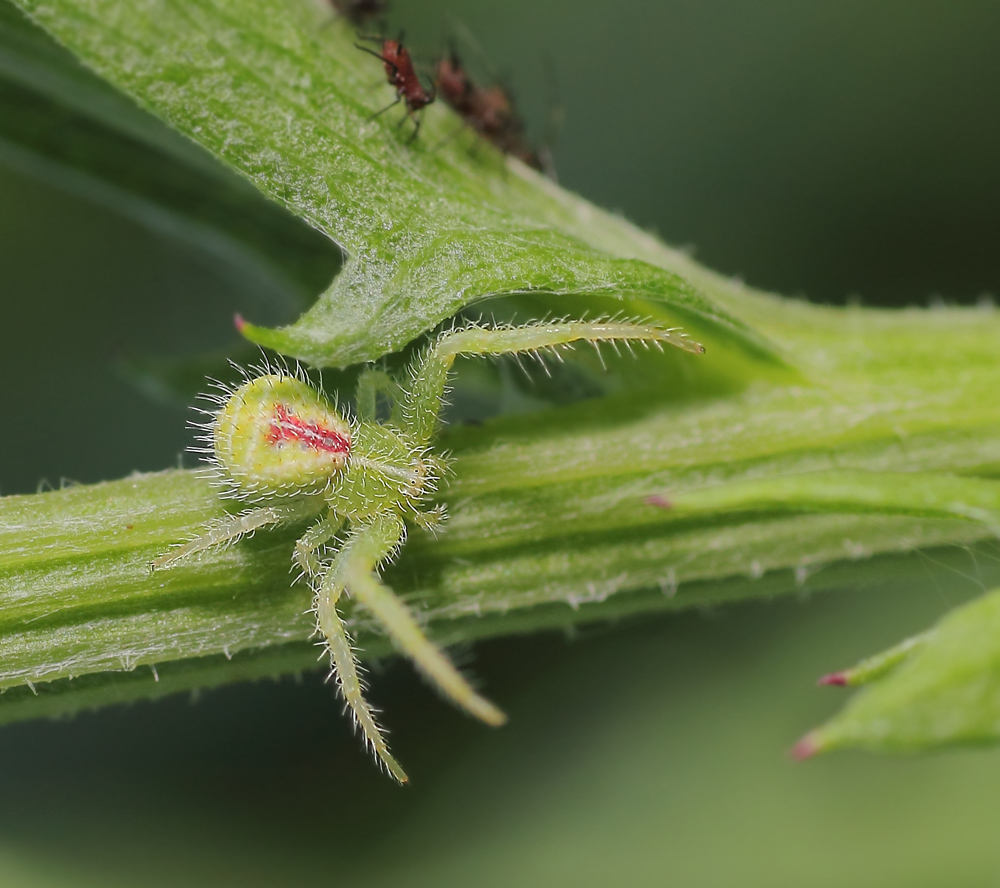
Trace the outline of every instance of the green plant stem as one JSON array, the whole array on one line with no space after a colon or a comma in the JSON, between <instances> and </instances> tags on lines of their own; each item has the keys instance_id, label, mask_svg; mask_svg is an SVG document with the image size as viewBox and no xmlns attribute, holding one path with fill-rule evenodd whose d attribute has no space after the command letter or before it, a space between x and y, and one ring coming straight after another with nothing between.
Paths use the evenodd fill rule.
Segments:
<instances>
[{"instance_id":1,"label":"green plant stem","mask_svg":"<svg viewBox=\"0 0 1000 888\"><path fill-rule=\"evenodd\" d=\"M419 143L402 142L389 121L369 117L385 96L372 90L380 68L352 46L354 36L310 4L197 0L158 7L120 0L19 0L18 5L95 72L207 153L164 136L165 152L191 168L191 184L233 201L246 226L215 210L191 212L188 199L172 200L133 182L128 200L147 204L179 225L219 233L284 279L296 277L267 243L289 211L344 249L346 264L320 300L289 328L246 326L252 339L325 367L372 360L401 347L482 298L503 297L507 307L530 315L622 313L680 325L709 347L705 356L642 354L635 360L608 357L609 374L594 357L584 371L606 397L447 432L440 443L453 452L456 472L441 496L452 516L443 535L413 532L400 560L385 575L443 643L796 590L834 589L927 571L928 558L947 563L954 553L991 551L1000 474L1000 316L993 307L889 312L860 308L817 307L757 292L700 267L633 226L566 193L516 162L458 140L432 151L456 121L441 107L430 107ZM291 586L290 548L299 528L275 531L152 574L148 565L177 541L194 535L224 507L208 485L190 472L172 471L0 502L0 719L307 668L313 627L304 586ZM23 154L74 165L69 155L52 153L27 102L13 109L2 138ZM104 139L126 131L156 142L155 127L138 126L120 101L112 110L83 89L74 113L99 115ZM74 78L48 78L19 67L18 87L60 93ZM357 639L371 653L386 650L361 614L348 614ZM65 53L47 68L34 36L18 44L43 70L63 70ZM51 682L51 692L32 697L27 683ZM303 257L317 252L288 227ZM162 684L140 666L162 665ZM113 164L98 165L100 177L115 179ZM145 168L139 153L128 153L130 167Z\"/></svg>"},{"instance_id":2,"label":"green plant stem","mask_svg":"<svg viewBox=\"0 0 1000 888\"><path fill-rule=\"evenodd\" d=\"M1000 410L985 393L994 365L975 363L996 319L958 311L897 314L903 329L894 337L885 335L891 314L874 313L871 336L885 341L882 352L836 335L828 309L819 309L829 341L826 362L841 349L853 368L836 386L764 385L727 397L655 406L628 396L589 402L534 417L511 417L480 428L455 429L444 442L455 455L456 474L442 497L453 509L447 531L438 539L416 532L387 580L426 617L438 638L448 642L661 609L857 582L871 572L873 557L942 547L984 545L994 535L990 523L976 520L995 484L959 476L993 473L1000 440ZM290 586L290 551L297 529L267 534L151 575L148 563L220 513L222 506L208 485L192 472L173 471L100 485L0 500L0 623L4 652L3 687L303 641L313 632L307 589ZM850 498L802 503L789 496L790 485L834 467L873 478L862 506ZM969 361L964 388L938 392L939 368L898 364L923 344ZM900 514L898 485L884 482L887 470L904 476L911 494L923 484L938 501L968 502L961 518L926 509ZM700 504L694 515L646 502L662 495ZM860 385L861 354L888 370L879 386L875 371ZM753 511L733 511L733 496L750 485ZM355 617L354 628L366 649L372 645L372 627ZM840 316L854 327L860 311L852 308ZM884 354L893 342L899 343L895 362Z\"/></svg>"}]
</instances>

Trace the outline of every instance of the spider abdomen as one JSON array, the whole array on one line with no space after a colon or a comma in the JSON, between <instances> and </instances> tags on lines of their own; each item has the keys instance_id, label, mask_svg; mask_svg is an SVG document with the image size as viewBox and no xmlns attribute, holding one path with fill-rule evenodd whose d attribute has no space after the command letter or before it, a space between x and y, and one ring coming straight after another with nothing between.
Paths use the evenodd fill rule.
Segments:
<instances>
[{"instance_id":1,"label":"spider abdomen","mask_svg":"<svg viewBox=\"0 0 1000 888\"><path fill-rule=\"evenodd\" d=\"M305 382L287 375L267 374L247 382L236 390L217 412L211 429L215 462L240 498L258 498L321 493L347 465L353 448L352 427L322 395Z\"/></svg>"}]
</instances>

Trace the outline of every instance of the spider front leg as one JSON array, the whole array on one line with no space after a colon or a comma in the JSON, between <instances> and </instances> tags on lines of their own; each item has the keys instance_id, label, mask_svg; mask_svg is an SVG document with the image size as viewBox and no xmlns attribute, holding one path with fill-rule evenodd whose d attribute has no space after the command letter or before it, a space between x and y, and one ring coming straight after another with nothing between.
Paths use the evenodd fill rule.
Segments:
<instances>
[{"instance_id":1,"label":"spider front leg","mask_svg":"<svg viewBox=\"0 0 1000 888\"><path fill-rule=\"evenodd\" d=\"M439 648L428 639L407 606L376 577L375 571L401 544L405 536L405 528L401 516L392 512L382 512L358 526L321 581L316 598L316 611L320 629L327 639L340 686L368 742L392 774L401 782L406 782L406 775L388 751L383 735L364 696L356 660L343 621L335 607L344 589L378 619L393 641L444 694L471 714L491 725L502 725L507 717L493 704L478 694Z\"/></svg>"},{"instance_id":2,"label":"spider front leg","mask_svg":"<svg viewBox=\"0 0 1000 888\"><path fill-rule=\"evenodd\" d=\"M478 694L440 649L426 637L412 613L402 600L380 581L374 572L375 567L403 542L405 535L405 528L401 517L394 513L381 513L373 518L369 524L361 529L353 540L349 556L344 559L343 566L348 592L378 619L395 643L438 688L442 693L463 709L488 724L498 726L506 723L506 716L492 703Z\"/></svg>"},{"instance_id":3,"label":"spider front leg","mask_svg":"<svg viewBox=\"0 0 1000 888\"><path fill-rule=\"evenodd\" d=\"M521 353L537 354L540 350L555 348L579 341L586 341L596 345L602 342L627 342L638 341L662 347L664 343L694 353L703 353L705 348L676 329L667 329L650 324L610 321L568 321L530 324L520 327L489 328L472 325L443 334L425 353L416 366L403 405L403 415L408 429L418 445L427 446L436 431L449 372L456 357L460 355L499 355Z\"/></svg>"},{"instance_id":4,"label":"spider front leg","mask_svg":"<svg viewBox=\"0 0 1000 888\"><path fill-rule=\"evenodd\" d=\"M317 617L318 629L325 638L335 676L340 690L368 744L392 776L401 783L406 783L408 779L402 768L389 751L382 731L375 717L375 712L364 697L364 686L360 673L360 669L349 634L337 608L338 601L345 589L346 575L340 566L349 555L349 543L322 577L316 592L314 607Z\"/></svg>"}]
</instances>

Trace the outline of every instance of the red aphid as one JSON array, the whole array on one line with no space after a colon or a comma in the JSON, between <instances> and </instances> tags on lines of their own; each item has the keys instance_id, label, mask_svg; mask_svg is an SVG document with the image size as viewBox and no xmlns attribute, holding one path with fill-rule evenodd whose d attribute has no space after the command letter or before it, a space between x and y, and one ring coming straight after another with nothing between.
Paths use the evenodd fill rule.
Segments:
<instances>
[{"instance_id":1,"label":"red aphid","mask_svg":"<svg viewBox=\"0 0 1000 888\"><path fill-rule=\"evenodd\" d=\"M505 152L512 151L523 139L523 122L515 110L510 95L502 86L497 85L488 89L478 88L475 106L477 128L487 138Z\"/></svg>"},{"instance_id":2,"label":"red aphid","mask_svg":"<svg viewBox=\"0 0 1000 888\"><path fill-rule=\"evenodd\" d=\"M462 66L453 50L449 55L441 59L438 63L435 70L435 84L444 101L464 119L472 116L474 112L474 96L477 89Z\"/></svg>"},{"instance_id":3,"label":"red aphid","mask_svg":"<svg viewBox=\"0 0 1000 888\"><path fill-rule=\"evenodd\" d=\"M541 169L541 164L537 154L525 144L523 121L517 113L512 98L507 90L499 84L485 89L474 83L467 73L453 50L449 55L440 60L436 68L435 84L446 103L460 115L465 123L486 139L503 153L513 155L536 169Z\"/></svg>"},{"instance_id":4,"label":"red aphid","mask_svg":"<svg viewBox=\"0 0 1000 888\"><path fill-rule=\"evenodd\" d=\"M403 100L407 109L407 115L414 120L415 128L410 140L415 139L420 127L420 119L414 115L435 100L436 92L433 88L429 91L424 87L416 73L411 57L401 41L384 39L381 53L355 43L357 48L374 56L382 61L389 84L393 86L398 94L396 100L372 116L372 120Z\"/></svg>"}]
</instances>

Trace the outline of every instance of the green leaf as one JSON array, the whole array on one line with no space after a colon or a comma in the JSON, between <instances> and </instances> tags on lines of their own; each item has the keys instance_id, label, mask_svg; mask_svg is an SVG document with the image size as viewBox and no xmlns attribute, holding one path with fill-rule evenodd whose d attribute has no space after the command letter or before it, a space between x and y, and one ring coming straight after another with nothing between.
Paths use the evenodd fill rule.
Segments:
<instances>
[{"instance_id":1,"label":"green leaf","mask_svg":"<svg viewBox=\"0 0 1000 888\"><path fill-rule=\"evenodd\" d=\"M826 683L870 683L834 719L805 737L796 749L801 757L840 748L858 747L883 751L919 751L953 744L994 743L1000 740L1000 590L995 590L945 616L933 630L909 640L843 674L843 679Z\"/></svg>"},{"instance_id":2,"label":"green leaf","mask_svg":"<svg viewBox=\"0 0 1000 888\"><path fill-rule=\"evenodd\" d=\"M852 687L866 685L887 675L908 658L913 651L931 639L934 634L932 630L906 639L902 642L884 651L862 660L854 666L847 669L825 675L819 679L818 684L830 686L848 686Z\"/></svg>"},{"instance_id":3,"label":"green leaf","mask_svg":"<svg viewBox=\"0 0 1000 888\"><path fill-rule=\"evenodd\" d=\"M354 48L354 32L343 22L330 23L330 13L307 3L201 2L159 8L100 0L84 4L20 2L20 6L103 77L241 173L262 192L334 240L347 253L345 267L317 304L295 324L277 331L247 324L243 332L255 341L320 366L344 366L395 351L462 308L488 296L536 292L632 301L626 311L643 311L664 321L687 324L776 359L751 328L714 304L683 276L658 264L620 222L547 186L535 173L485 150L474 157L465 138L439 145L457 124L443 107L431 106L420 139L408 145L390 118L368 119L393 96L388 87L374 85L382 75L381 64Z\"/></svg>"}]
</instances>

